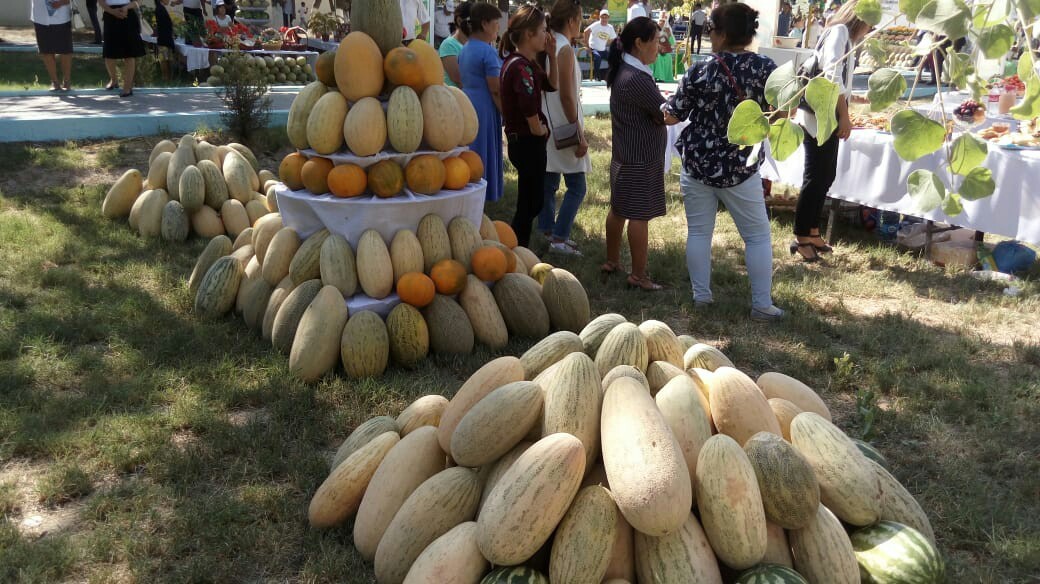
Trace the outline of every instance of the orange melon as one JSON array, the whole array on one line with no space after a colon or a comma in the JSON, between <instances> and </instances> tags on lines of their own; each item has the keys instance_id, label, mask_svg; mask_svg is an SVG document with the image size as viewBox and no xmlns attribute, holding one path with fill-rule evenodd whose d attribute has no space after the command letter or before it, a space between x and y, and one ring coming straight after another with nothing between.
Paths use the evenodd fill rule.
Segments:
<instances>
[{"instance_id":1,"label":"orange melon","mask_svg":"<svg viewBox=\"0 0 1040 584\"><path fill-rule=\"evenodd\" d=\"M496 247L492 246L486 246L480 248L473 253L471 257L471 267L473 272L480 280L485 281L496 282L502 278L508 271L508 262L505 253Z\"/></svg>"},{"instance_id":2,"label":"orange melon","mask_svg":"<svg viewBox=\"0 0 1040 584\"><path fill-rule=\"evenodd\" d=\"M279 178L290 190L298 190L303 188L302 171L304 165L307 161L307 158L298 152L294 152L287 155L281 162L279 166Z\"/></svg>"},{"instance_id":3,"label":"orange melon","mask_svg":"<svg viewBox=\"0 0 1040 584\"><path fill-rule=\"evenodd\" d=\"M444 189L457 190L464 188L469 183L471 174L470 166L459 157L450 157L443 161L445 172L445 176Z\"/></svg>"},{"instance_id":4,"label":"orange melon","mask_svg":"<svg viewBox=\"0 0 1040 584\"><path fill-rule=\"evenodd\" d=\"M415 157L408 163L405 169L405 178L409 189L418 194L431 195L440 191L444 186L446 175L444 163L436 156L428 154Z\"/></svg>"},{"instance_id":5,"label":"orange melon","mask_svg":"<svg viewBox=\"0 0 1040 584\"><path fill-rule=\"evenodd\" d=\"M390 198L399 195L404 187L405 177L401 168L396 162L389 160L384 160L375 164L368 168L367 173L368 185L374 194L382 198Z\"/></svg>"},{"instance_id":6,"label":"orange melon","mask_svg":"<svg viewBox=\"0 0 1040 584\"><path fill-rule=\"evenodd\" d=\"M419 272L410 272L403 275L397 283L396 290L400 300L417 308L422 308L430 304L433 300L436 294L436 287L434 281L429 277Z\"/></svg>"},{"instance_id":7,"label":"orange melon","mask_svg":"<svg viewBox=\"0 0 1040 584\"><path fill-rule=\"evenodd\" d=\"M395 86L409 86L419 94L426 87L425 76L420 59L416 52L406 47L399 47L390 51L386 56L383 62L383 69L386 79Z\"/></svg>"},{"instance_id":8,"label":"orange melon","mask_svg":"<svg viewBox=\"0 0 1040 584\"><path fill-rule=\"evenodd\" d=\"M334 167L330 172L327 177L328 188L334 196L346 198L359 196L364 193L367 187L367 176L363 168L353 164L345 164Z\"/></svg>"},{"instance_id":9,"label":"orange melon","mask_svg":"<svg viewBox=\"0 0 1040 584\"><path fill-rule=\"evenodd\" d=\"M467 150L461 153L459 156L470 168L470 175L469 182L476 183L480 181L484 175L484 165L479 155L475 152Z\"/></svg>"},{"instance_id":10,"label":"orange melon","mask_svg":"<svg viewBox=\"0 0 1040 584\"><path fill-rule=\"evenodd\" d=\"M329 192L327 177L333 168L333 164L331 160L319 157L315 157L308 160L303 164L301 172L301 179L305 188L313 194L318 195Z\"/></svg>"},{"instance_id":11,"label":"orange melon","mask_svg":"<svg viewBox=\"0 0 1040 584\"><path fill-rule=\"evenodd\" d=\"M436 287L438 293L450 296L459 293L465 288L467 280L467 272L464 266L460 262L450 259L445 259L436 263L431 270L430 275Z\"/></svg>"},{"instance_id":12,"label":"orange melon","mask_svg":"<svg viewBox=\"0 0 1040 584\"><path fill-rule=\"evenodd\" d=\"M499 238L499 241L511 249L517 247L518 243L515 233L509 224L499 220L493 222Z\"/></svg>"}]
</instances>

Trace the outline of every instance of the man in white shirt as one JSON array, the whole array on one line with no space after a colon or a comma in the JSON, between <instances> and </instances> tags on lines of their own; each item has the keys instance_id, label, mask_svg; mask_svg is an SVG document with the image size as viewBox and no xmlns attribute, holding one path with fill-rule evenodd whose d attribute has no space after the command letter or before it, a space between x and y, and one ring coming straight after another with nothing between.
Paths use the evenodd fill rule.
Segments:
<instances>
[{"instance_id":1,"label":"man in white shirt","mask_svg":"<svg viewBox=\"0 0 1040 584\"><path fill-rule=\"evenodd\" d=\"M427 39L430 25L430 17L424 0L400 0L400 4L402 16L402 22L404 29L404 43L406 44L416 38ZM416 24L422 25L418 36L416 36Z\"/></svg>"},{"instance_id":2,"label":"man in white shirt","mask_svg":"<svg viewBox=\"0 0 1040 584\"><path fill-rule=\"evenodd\" d=\"M696 53L700 53L703 34L708 17L701 3L696 3L694 12L691 15L689 36L690 50L694 50L694 44L696 44Z\"/></svg>"},{"instance_id":3,"label":"man in white shirt","mask_svg":"<svg viewBox=\"0 0 1040 584\"><path fill-rule=\"evenodd\" d=\"M434 28L435 48L439 48L442 42L452 34L451 26L454 21L455 4L453 0L442 0L442 4L438 6L436 12L434 20Z\"/></svg>"},{"instance_id":4,"label":"man in white shirt","mask_svg":"<svg viewBox=\"0 0 1040 584\"><path fill-rule=\"evenodd\" d=\"M605 77L606 70L601 68L601 64L606 62L608 57L610 44L617 36L615 29L609 23L610 15L608 10L604 9L599 12L599 21L587 27L584 32L584 43L587 49L593 54L593 78L602 81Z\"/></svg>"},{"instance_id":5,"label":"man in white shirt","mask_svg":"<svg viewBox=\"0 0 1040 584\"><path fill-rule=\"evenodd\" d=\"M638 17L646 17L648 16L645 5L639 0L629 0L629 5L627 11L626 23L629 22Z\"/></svg>"}]
</instances>

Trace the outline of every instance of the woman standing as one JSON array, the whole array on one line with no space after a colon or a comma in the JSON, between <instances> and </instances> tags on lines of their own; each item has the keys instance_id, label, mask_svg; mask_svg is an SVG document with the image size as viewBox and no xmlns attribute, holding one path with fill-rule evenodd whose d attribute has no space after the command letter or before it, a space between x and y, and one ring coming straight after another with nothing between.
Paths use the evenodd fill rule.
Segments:
<instances>
[{"instance_id":1,"label":"woman standing","mask_svg":"<svg viewBox=\"0 0 1040 584\"><path fill-rule=\"evenodd\" d=\"M443 41L438 49L438 53L445 71L444 83L449 86L461 87L461 74L458 57L467 41L469 32L469 17L472 4L467 1L458 4L454 12L455 26L455 32Z\"/></svg>"},{"instance_id":2,"label":"woman standing","mask_svg":"<svg viewBox=\"0 0 1040 584\"><path fill-rule=\"evenodd\" d=\"M701 306L713 303L711 287L711 245L719 201L723 203L732 217L745 244L745 259L752 290L752 318L758 320L775 320L785 313L773 304L771 295L772 253L770 226L758 171L761 161L749 164L750 149L730 144L727 135L728 124L736 106L745 99L752 99L764 108L768 106L764 96L766 79L777 66L770 58L746 51L757 30L757 12L743 3L729 3L716 8L712 14L713 27L708 34L714 54L711 59L699 62L689 69L682 79L679 88L664 107L666 124L673 124L687 119L691 122L682 132L678 144L683 160L681 182L688 227L686 255L695 304Z\"/></svg>"},{"instance_id":3,"label":"woman standing","mask_svg":"<svg viewBox=\"0 0 1040 584\"><path fill-rule=\"evenodd\" d=\"M509 160L517 170L517 207L511 224L520 246L529 247L533 221L538 217L543 207L547 161L546 142L550 135L547 118L542 111L542 91L554 92L558 82L557 48L555 38L548 34L545 15L538 7L526 5L519 9L511 19L501 43L501 52L504 59L500 79L502 111L508 147ZM536 61L540 52L548 55L548 74Z\"/></svg>"},{"instance_id":4,"label":"woman standing","mask_svg":"<svg viewBox=\"0 0 1040 584\"><path fill-rule=\"evenodd\" d=\"M70 90L71 62L73 50L70 0L31 0L30 14L34 27L39 52L51 81L51 91L66 91ZM57 72L56 56L60 56L62 76L60 84Z\"/></svg>"},{"instance_id":5,"label":"woman standing","mask_svg":"<svg viewBox=\"0 0 1040 584\"><path fill-rule=\"evenodd\" d=\"M659 27L648 17L637 17L627 24L611 49L606 83L611 90L610 105L613 140L610 172L611 194L611 207L606 220L607 262L600 268L605 273L615 273L620 267L620 248L622 233L627 221L632 262L628 285L648 291L660 290L661 286L653 282L647 274L648 220L665 215L664 172L664 154L668 135L660 107L664 101L654 81L649 65L657 59Z\"/></svg>"},{"instance_id":6,"label":"woman standing","mask_svg":"<svg viewBox=\"0 0 1040 584\"><path fill-rule=\"evenodd\" d=\"M675 82L675 68L674 55L675 39L671 27L667 24L667 15L662 15L658 24L659 29L658 44L659 42L658 55L653 65L652 70L656 81L661 82L671 83Z\"/></svg>"},{"instance_id":7,"label":"woman standing","mask_svg":"<svg viewBox=\"0 0 1040 584\"><path fill-rule=\"evenodd\" d=\"M586 193L586 175L591 169L587 143L584 133L582 106L580 95L581 71L570 41L581 35L581 6L570 0L557 0L550 11L548 23L555 39L558 74L558 91L544 93L543 109L547 113L553 135L547 143L547 161L542 211L539 217L539 230L550 239L550 250L566 254L581 255L570 235L576 215ZM557 214L556 195L562 174L566 187L562 203ZM559 143L569 136L573 136L571 146ZM562 128L573 129L573 133L563 136Z\"/></svg>"},{"instance_id":8,"label":"woman standing","mask_svg":"<svg viewBox=\"0 0 1040 584\"><path fill-rule=\"evenodd\" d=\"M502 153L502 122L499 89L499 76L501 69L501 60L492 45L498 35L501 13L498 8L490 4L482 2L472 5L467 25L468 40L458 57L463 90L470 99L477 113L479 124L478 135L471 147L482 159L485 171L484 176L487 183L486 201L496 201L501 198L504 185L504 169Z\"/></svg>"},{"instance_id":9,"label":"woman standing","mask_svg":"<svg viewBox=\"0 0 1040 584\"><path fill-rule=\"evenodd\" d=\"M133 95L134 78L137 58L144 56L145 50L140 34L139 3L135 0L100 0L103 11L103 32L104 36L103 55L110 80L106 88L110 90L118 87L116 66L118 60L123 59L123 80L121 97L125 98Z\"/></svg>"},{"instance_id":10,"label":"woman standing","mask_svg":"<svg viewBox=\"0 0 1040 584\"><path fill-rule=\"evenodd\" d=\"M800 108L793 120L805 129L804 145L805 159L803 182L796 209L794 233L796 240L790 247L791 254L799 253L806 262L819 261L819 253L826 253L833 250L820 235L819 222L828 191L835 180L839 141L849 139L852 126L849 115L849 100L852 94L853 73L855 66L852 49L873 27L855 15L856 0L851 0L840 7L828 23L815 47L814 56L824 77L837 84L840 89L837 108L837 130L820 143L817 138L817 119L813 112Z\"/></svg>"}]
</instances>

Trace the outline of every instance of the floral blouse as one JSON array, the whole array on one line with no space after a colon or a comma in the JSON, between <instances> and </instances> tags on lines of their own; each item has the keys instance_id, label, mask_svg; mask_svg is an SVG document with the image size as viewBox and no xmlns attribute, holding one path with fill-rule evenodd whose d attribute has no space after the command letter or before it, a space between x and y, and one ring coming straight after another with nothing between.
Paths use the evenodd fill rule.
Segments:
<instances>
[{"instance_id":1,"label":"floral blouse","mask_svg":"<svg viewBox=\"0 0 1040 584\"><path fill-rule=\"evenodd\" d=\"M723 53L714 54L712 58L693 65L682 78L677 91L665 104L665 111L679 120L689 120L690 124L682 131L676 146L682 157L684 170L693 178L710 186L724 188L735 186L747 180L757 172L761 162L747 164L752 149L731 144L727 137L727 126L734 110L741 100L733 82L740 88L746 99L753 99L765 109L767 105L764 94L766 80L776 67L775 63L767 57L754 53ZM719 59L728 67L733 77L731 82Z\"/></svg>"}]
</instances>

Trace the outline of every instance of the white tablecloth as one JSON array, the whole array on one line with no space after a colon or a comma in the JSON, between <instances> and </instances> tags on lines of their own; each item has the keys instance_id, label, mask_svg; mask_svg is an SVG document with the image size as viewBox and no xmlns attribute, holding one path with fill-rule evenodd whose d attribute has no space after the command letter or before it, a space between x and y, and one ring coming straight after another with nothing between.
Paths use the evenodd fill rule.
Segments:
<instances>
[{"instance_id":1,"label":"white tablecloth","mask_svg":"<svg viewBox=\"0 0 1040 584\"><path fill-rule=\"evenodd\" d=\"M210 52L219 54L230 52L226 49L211 49L207 47L196 47L185 43L180 39L175 39L175 46L178 52L185 57L187 71L203 70L210 67ZM274 51L259 50L255 51L248 51L250 55L269 56L295 57L304 56L313 69L316 65L318 53L313 51ZM156 38L142 33L141 37L146 43L156 44Z\"/></svg>"},{"instance_id":2,"label":"white tablecloth","mask_svg":"<svg viewBox=\"0 0 1040 584\"><path fill-rule=\"evenodd\" d=\"M279 210L284 225L297 231L301 238L305 238L323 228L328 228L330 232L343 236L355 249L363 232L369 229L377 230L386 242L390 242L399 229L415 230L423 217L431 213L439 215L446 223L458 216L466 216L476 227L481 224L483 213L487 182L482 180L457 191L446 191L430 196L415 195L408 192L401 196L385 199L369 196L353 198L338 198L329 194L315 196L306 191L292 191L280 185L276 190Z\"/></svg>"},{"instance_id":3,"label":"white tablecloth","mask_svg":"<svg viewBox=\"0 0 1040 584\"><path fill-rule=\"evenodd\" d=\"M911 162L904 161L894 152L892 135L871 130L856 130L848 141L842 142L839 151L836 180L829 193L831 197L885 210L942 222L1040 244L1040 189L1036 186L1040 178L1040 151L1011 151L991 145L984 166L992 170L996 186L995 194L977 201L963 201L964 212L953 218L938 210L924 213L919 210L906 192L906 180L913 170L924 169L940 172L946 182L950 180L942 153L936 153ZM768 157L762 167L762 177L797 186L801 184L804 165L804 152L801 148L784 162L776 162Z\"/></svg>"}]
</instances>

